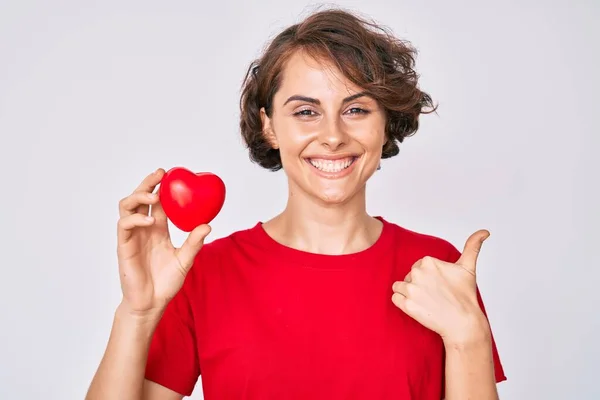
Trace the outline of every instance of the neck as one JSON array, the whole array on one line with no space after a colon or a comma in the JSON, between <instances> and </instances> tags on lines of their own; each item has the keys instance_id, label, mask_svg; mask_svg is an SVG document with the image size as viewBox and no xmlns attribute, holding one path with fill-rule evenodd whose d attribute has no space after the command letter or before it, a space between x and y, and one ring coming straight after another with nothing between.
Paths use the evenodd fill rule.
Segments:
<instances>
[{"instance_id":1,"label":"neck","mask_svg":"<svg viewBox=\"0 0 600 400\"><path fill-rule=\"evenodd\" d=\"M312 253L337 255L358 252L370 247L379 237L382 227L382 222L370 216L366 213L366 191L364 187L358 193L346 202L337 204L327 204L300 191L297 192L290 190L287 204L283 212L263 225L265 229L274 239L287 246Z\"/></svg>"}]
</instances>

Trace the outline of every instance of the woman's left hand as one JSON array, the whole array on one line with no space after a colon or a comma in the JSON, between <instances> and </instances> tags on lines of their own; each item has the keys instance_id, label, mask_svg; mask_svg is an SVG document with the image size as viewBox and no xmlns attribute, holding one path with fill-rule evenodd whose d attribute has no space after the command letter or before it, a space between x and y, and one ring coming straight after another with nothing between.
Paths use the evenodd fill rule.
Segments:
<instances>
[{"instance_id":1,"label":"woman's left hand","mask_svg":"<svg viewBox=\"0 0 600 400\"><path fill-rule=\"evenodd\" d=\"M392 300L394 304L408 315L427 328L439 334L445 342L462 343L476 337L480 337L487 329L485 317L478 303L476 279L476 268L477 258L483 242L489 237L489 232L485 230L480 230L471 235L467 241L460 259L455 263L450 263L428 256L421 259L415 263L403 281L393 283L393 291Z\"/></svg>"}]
</instances>

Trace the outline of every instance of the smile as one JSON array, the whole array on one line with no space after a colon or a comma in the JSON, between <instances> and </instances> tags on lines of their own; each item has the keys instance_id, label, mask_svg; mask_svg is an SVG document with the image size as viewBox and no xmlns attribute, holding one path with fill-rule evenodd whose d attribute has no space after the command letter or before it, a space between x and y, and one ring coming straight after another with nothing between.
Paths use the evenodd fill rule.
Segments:
<instances>
[{"instance_id":1,"label":"smile","mask_svg":"<svg viewBox=\"0 0 600 400\"><path fill-rule=\"evenodd\" d=\"M318 174L327 178L338 178L346 175L350 173L359 157L357 156L350 156L346 157L333 159L326 158L307 158L306 160L308 164L312 166L314 171L318 173Z\"/></svg>"}]
</instances>

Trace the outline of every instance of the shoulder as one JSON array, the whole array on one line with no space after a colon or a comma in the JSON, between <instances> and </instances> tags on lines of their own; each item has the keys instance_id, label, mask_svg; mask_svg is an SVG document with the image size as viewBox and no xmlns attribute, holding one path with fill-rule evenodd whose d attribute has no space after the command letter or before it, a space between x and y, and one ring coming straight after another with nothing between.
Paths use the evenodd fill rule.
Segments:
<instances>
[{"instance_id":1,"label":"shoulder","mask_svg":"<svg viewBox=\"0 0 600 400\"><path fill-rule=\"evenodd\" d=\"M260 226L257 224L256 226L238 230L224 236L218 237L212 240L207 240L195 257L193 265L186 277L184 286L188 292L193 293L189 296L194 296L198 289L205 288L207 281L221 278L234 268L238 268L247 262L244 254L252 244L256 245L253 237L257 236L257 230Z\"/></svg>"},{"instance_id":2,"label":"shoulder","mask_svg":"<svg viewBox=\"0 0 600 400\"><path fill-rule=\"evenodd\" d=\"M422 232L381 218L387 228L392 234L396 248L413 253L418 253L419 257L430 256L449 262L455 262L460 256L460 252L449 240L431 233Z\"/></svg>"},{"instance_id":3,"label":"shoulder","mask_svg":"<svg viewBox=\"0 0 600 400\"><path fill-rule=\"evenodd\" d=\"M195 264L200 264L204 266L209 266L219 262L226 258L231 258L232 255L249 252L253 252L259 251L266 246L262 228L260 222L252 226L235 231L225 236L219 237L205 243L199 252L196 257Z\"/></svg>"},{"instance_id":4,"label":"shoulder","mask_svg":"<svg viewBox=\"0 0 600 400\"><path fill-rule=\"evenodd\" d=\"M244 247L261 244L263 242L261 222L258 222L252 226L235 231L225 236L220 237L208 242L203 246L203 250L207 253L215 254L220 253L227 252Z\"/></svg>"}]
</instances>

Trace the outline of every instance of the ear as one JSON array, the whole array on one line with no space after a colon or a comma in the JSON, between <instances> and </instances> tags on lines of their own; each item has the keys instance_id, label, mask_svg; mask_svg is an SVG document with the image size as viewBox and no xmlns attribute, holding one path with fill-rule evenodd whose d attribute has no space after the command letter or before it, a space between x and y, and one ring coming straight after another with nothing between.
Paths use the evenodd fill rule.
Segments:
<instances>
[{"instance_id":1,"label":"ear","mask_svg":"<svg viewBox=\"0 0 600 400\"><path fill-rule=\"evenodd\" d=\"M265 139L271 146L274 149L278 149L279 147L277 139L275 133L273 129L271 119L267 115L263 106L260 110L260 114L262 125L262 132Z\"/></svg>"}]
</instances>

